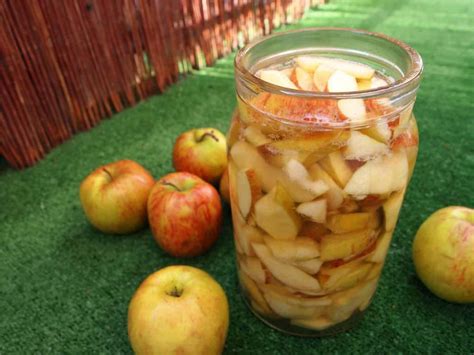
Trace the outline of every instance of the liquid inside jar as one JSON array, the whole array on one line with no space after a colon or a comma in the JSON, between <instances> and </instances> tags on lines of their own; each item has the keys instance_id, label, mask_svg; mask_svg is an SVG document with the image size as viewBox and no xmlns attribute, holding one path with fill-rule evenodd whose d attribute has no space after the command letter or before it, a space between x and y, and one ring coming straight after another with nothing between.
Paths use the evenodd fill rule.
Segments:
<instances>
[{"instance_id":1,"label":"liquid inside jar","mask_svg":"<svg viewBox=\"0 0 474 355\"><path fill-rule=\"evenodd\" d=\"M347 329L367 308L375 291L391 240L407 185L413 171L418 149L418 130L412 112L413 101L401 107L384 97L361 99L310 98L264 91L251 95L238 95L238 108L234 114L228 134L230 192L239 279L244 296L252 311L269 324L286 332L303 335L326 335ZM336 93L368 90L390 85L395 79L364 64L332 57L306 55L287 58L254 70L254 75L266 82L282 87L313 92Z\"/></svg>"}]
</instances>

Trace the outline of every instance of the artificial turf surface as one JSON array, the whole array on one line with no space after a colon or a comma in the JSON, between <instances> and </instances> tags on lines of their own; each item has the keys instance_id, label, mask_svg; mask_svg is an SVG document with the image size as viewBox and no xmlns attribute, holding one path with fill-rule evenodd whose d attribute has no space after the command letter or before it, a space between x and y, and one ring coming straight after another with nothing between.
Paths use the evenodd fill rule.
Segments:
<instances>
[{"instance_id":1,"label":"artificial turf surface","mask_svg":"<svg viewBox=\"0 0 474 355\"><path fill-rule=\"evenodd\" d=\"M474 50L473 5L471 1L450 0L400 1L334 1L308 13L302 22L292 27L325 26L353 27L379 31L404 40L420 52L425 62L425 72L415 108L422 141L417 164L376 296L363 321L352 331L329 338L312 339L287 336L267 327L250 313L239 296L233 257L232 232L229 210L226 209L223 230L218 243L206 255L188 260L179 260L168 256L156 246L148 229L130 236L108 236L95 231L84 218L78 198L78 188L82 179L98 165L124 158L136 160L158 177L172 171L171 152L175 137L185 129L209 125L226 131L235 102L234 96L232 56L219 61L216 66L190 76L167 91L113 117L91 131L79 135L55 150L35 167L16 172L2 165L0 178L0 353L131 353L127 337L127 307L134 290L147 275L164 266L182 263L205 269L221 283L229 297L231 322L225 352L230 353L412 353L472 353L474 349L474 305L454 305L436 298L416 278L411 258L411 242L418 227L424 219L437 209L449 205L474 206L473 184L474 170L474 137L473 104Z\"/></svg>"}]
</instances>

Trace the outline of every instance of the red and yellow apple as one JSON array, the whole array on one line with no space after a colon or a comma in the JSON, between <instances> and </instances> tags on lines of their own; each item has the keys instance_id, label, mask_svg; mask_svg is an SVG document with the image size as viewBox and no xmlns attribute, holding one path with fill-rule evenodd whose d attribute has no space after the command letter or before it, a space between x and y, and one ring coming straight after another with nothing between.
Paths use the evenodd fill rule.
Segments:
<instances>
[{"instance_id":1,"label":"red and yellow apple","mask_svg":"<svg viewBox=\"0 0 474 355\"><path fill-rule=\"evenodd\" d=\"M219 130L212 128L202 128L187 131L181 134L176 140L173 151L173 163L176 171L188 172L198 176L204 180L213 184L218 183L227 165L227 145L225 136Z\"/></svg>"},{"instance_id":2,"label":"red and yellow apple","mask_svg":"<svg viewBox=\"0 0 474 355\"><path fill-rule=\"evenodd\" d=\"M450 302L463 303L474 303L474 209L456 206L439 209L422 224L417 233L413 245L413 258L417 274L426 286L437 296Z\"/></svg>"},{"instance_id":3,"label":"red and yellow apple","mask_svg":"<svg viewBox=\"0 0 474 355\"><path fill-rule=\"evenodd\" d=\"M129 305L128 314L128 334L133 351L137 354L203 354L210 355L222 353L226 338L229 321L228 301L222 287L206 272L190 266L169 266L154 273L147 277L136 291Z\"/></svg>"},{"instance_id":4,"label":"red and yellow apple","mask_svg":"<svg viewBox=\"0 0 474 355\"><path fill-rule=\"evenodd\" d=\"M154 184L154 179L148 171L136 162L129 160L122 160L99 167L83 180L80 187L80 199L84 211L91 224L104 233L117 234L125 234L134 232L144 227L147 221L147 202L148 196Z\"/></svg>"},{"instance_id":5,"label":"red and yellow apple","mask_svg":"<svg viewBox=\"0 0 474 355\"><path fill-rule=\"evenodd\" d=\"M155 185L150 193L148 201L148 216L151 229L157 243L170 254L176 257L190 257L200 255L209 249L218 238L221 226L222 216L222 209L220 197L216 189L211 185L195 175L183 172L169 174L161 178Z\"/></svg>"}]
</instances>

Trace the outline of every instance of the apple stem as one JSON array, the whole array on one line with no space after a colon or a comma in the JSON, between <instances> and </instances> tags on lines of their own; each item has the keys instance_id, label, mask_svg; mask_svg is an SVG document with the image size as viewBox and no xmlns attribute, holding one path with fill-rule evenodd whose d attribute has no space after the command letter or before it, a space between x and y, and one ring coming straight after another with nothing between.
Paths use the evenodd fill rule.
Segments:
<instances>
[{"instance_id":1,"label":"apple stem","mask_svg":"<svg viewBox=\"0 0 474 355\"><path fill-rule=\"evenodd\" d=\"M207 132L201 136L199 140L198 141L198 142L202 142L206 136L208 136L215 140L217 142L219 142L219 139L215 136L213 131L209 132Z\"/></svg>"},{"instance_id":2,"label":"apple stem","mask_svg":"<svg viewBox=\"0 0 474 355\"><path fill-rule=\"evenodd\" d=\"M182 190L172 183L171 183L167 181L164 181L160 184L170 186L174 188L176 190L180 192L182 191Z\"/></svg>"},{"instance_id":3,"label":"apple stem","mask_svg":"<svg viewBox=\"0 0 474 355\"><path fill-rule=\"evenodd\" d=\"M111 180L113 179L112 174L105 168L103 168L103 171L108 175Z\"/></svg>"},{"instance_id":4,"label":"apple stem","mask_svg":"<svg viewBox=\"0 0 474 355\"><path fill-rule=\"evenodd\" d=\"M175 285L174 288L167 294L173 297L180 297L182 293L182 290L178 290L178 289Z\"/></svg>"}]
</instances>

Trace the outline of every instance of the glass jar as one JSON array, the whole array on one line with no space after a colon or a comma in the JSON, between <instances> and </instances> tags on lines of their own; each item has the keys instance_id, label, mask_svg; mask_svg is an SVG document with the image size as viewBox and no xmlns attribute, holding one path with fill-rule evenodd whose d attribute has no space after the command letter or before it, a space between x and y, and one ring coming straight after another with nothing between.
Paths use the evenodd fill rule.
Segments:
<instances>
[{"instance_id":1,"label":"glass jar","mask_svg":"<svg viewBox=\"0 0 474 355\"><path fill-rule=\"evenodd\" d=\"M413 172L418 149L418 130L412 110L422 71L422 60L417 52L404 43L384 35L360 30L332 28L316 28L280 33L254 41L239 51L235 60L235 73L238 107L234 113L228 134L229 156L229 183L238 273L244 299L254 314L270 326L291 334L311 336L324 336L349 329L364 314L375 292L409 180ZM359 91L335 92L302 90L273 84L258 77L261 68L283 68L297 59L307 55L323 58L336 58L369 65L381 77L386 79L385 85L364 87L363 80L358 81Z\"/></svg>"}]
</instances>

